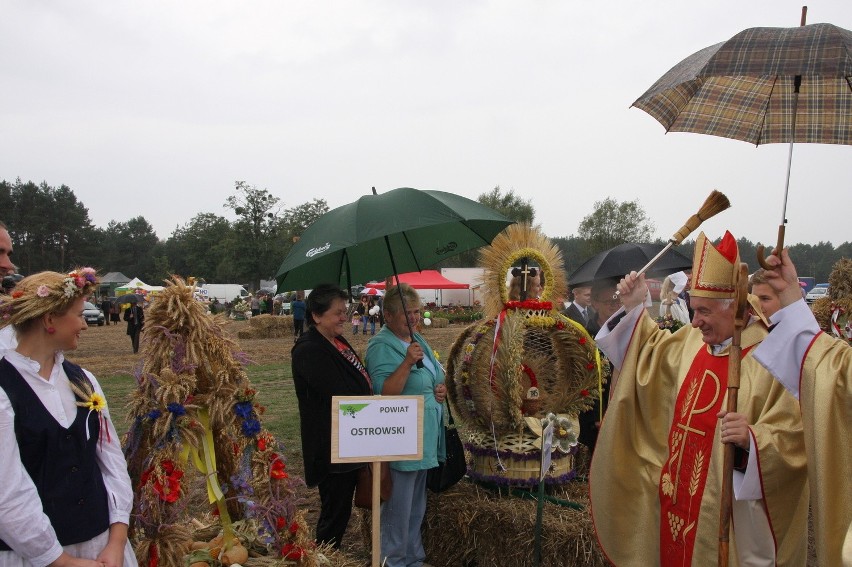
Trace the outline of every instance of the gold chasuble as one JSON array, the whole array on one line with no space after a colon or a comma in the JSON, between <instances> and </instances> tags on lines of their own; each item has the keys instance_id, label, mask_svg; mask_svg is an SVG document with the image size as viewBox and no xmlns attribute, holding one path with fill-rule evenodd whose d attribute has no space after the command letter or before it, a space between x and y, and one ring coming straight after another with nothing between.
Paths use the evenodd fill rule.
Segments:
<instances>
[{"instance_id":1,"label":"gold chasuble","mask_svg":"<svg viewBox=\"0 0 852 567\"><path fill-rule=\"evenodd\" d=\"M852 347L821 332L811 344L803 363L799 394L810 467L810 483L812 492L817 551L820 565L852 567Z\"/></svg>"},{"instance_id":2,"label":"gold chasuble","mask_svg":"<svg viewBox=\"0 0 852 567\"><path fill-rule=\"evenodd\" d=\"M595 530L605 555L617 566L704 566L717 564L723 453L716 413L725 406L727 396L728 348L714 356L699 330L687 326L673 334L660 328L646 312L638 319L617 379L611 384L611 400L601 428L590 472L590 493ZM744 352L737 412L746 415L754 439L750 450L756 453L759 476L778 566L800 567L806 564L808 495L802 426L797 400L751 357L749 350L766 336L766 327L754 322L743 331L741 345ZM736 550L736 527L732 521L730 566L738 565Z\"/></svg>"}]
</instances>

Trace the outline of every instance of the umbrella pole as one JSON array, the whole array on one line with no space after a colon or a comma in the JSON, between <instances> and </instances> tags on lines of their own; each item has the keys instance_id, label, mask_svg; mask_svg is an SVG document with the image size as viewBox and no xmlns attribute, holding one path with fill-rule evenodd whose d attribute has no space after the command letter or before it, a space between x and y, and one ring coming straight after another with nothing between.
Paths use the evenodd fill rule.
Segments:
<instances>
[{"instance_id":1,"label":"umbrella pole","mask_svg":"<svg viewBox=\"0 0 852 567\"><path fill-rule=\"evenodd\" d=\"M388 236L385 236L384 238L391 262L394 275L398 289L401 283L400 282L394 258L391 249ZM400 293L400 299L402 308L405 315L406 322L409 332L411 342L415 341L413 328L408 318L407 309L404 294ZM423 368L424 366L422 359L416 363L417 368Z\"/></svg>"},{"instance_id":2,"label":"umbrella pole","mask_svg":"<svg viewBox=\"0 0 852 567\"><path fill-rule=\"evenodd\" d=\"M785 233L786 225L787 221L786 216L793 150L795 137L797 117L797 110L802 78L801 74L794 77L794 94L793 98L791 140L789 146L787 169L781 219L781 223L778 229L778 235L776 245L772 253L779 257L784 245ZM767 264L765 260L764 247L761 243L756 249L758 263L764 270L770 270L774 268ZM802 12L800 26L806 26L807 6L802 6Z\"/></svg>"},{"instance_id":3,"label":"umbrella pole","mask_svg":"<svg viewBox=\"0 0 852 567\"><path fill-rule=\"evenodd\" d=\"M728 395L726 409L728 413L737 411L738 395L740 384L741 356L741 334L746 322L748 302L747 296L748 269L747 264L741 263L737 285L737 307L734 331L729 353L729 360L727 390ZM733 489L733 473L735 450L734 444L728 443L724 445L722 486L720 514L718 566L723 567L728 567L730 522L732 511Z\"/></svg>"}]
</instances>

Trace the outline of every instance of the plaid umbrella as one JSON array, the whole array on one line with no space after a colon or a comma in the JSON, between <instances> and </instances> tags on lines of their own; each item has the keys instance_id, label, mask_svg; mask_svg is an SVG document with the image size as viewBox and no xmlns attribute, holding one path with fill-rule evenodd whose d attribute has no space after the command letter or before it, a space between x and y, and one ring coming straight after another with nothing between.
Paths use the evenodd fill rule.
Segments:
<instances>
[{"instance_id":1,"label":"plaid umbrella","mask_svg":"<svg viewBox=\"0 0 852 567\"><path fill-rule=\"evenodd\" d=\"M756 144L802 142L852 145L852 31L824 23L791 28L751 28L738 33L729 40L700 50L674 66L632 105L650 114L669 131L692 132L736 139ZM795 120L794 104L796 77L801 77Z\"/></svg>"},{"instance_id":2,"label":"plaid umbrella","mask_svg":"<svg viewBox=\"0 0 852 567\"><path fill-rule=\"evenodd\" d=\"M793 142L843 144L852 145L852 32L830 24L805 25L806 7L802 11L802 26L795 28L750 28L739 33L729 40L703 49L686 58L670 70L632 105L649 113L669 131L693 132L737 139L756 144L786 143L790 145L781 220L776 247L777 252L783 248ZM771 268L764 262L762 244L758 249L758 262L766 269Z\"/></svg>"}]
</instances>

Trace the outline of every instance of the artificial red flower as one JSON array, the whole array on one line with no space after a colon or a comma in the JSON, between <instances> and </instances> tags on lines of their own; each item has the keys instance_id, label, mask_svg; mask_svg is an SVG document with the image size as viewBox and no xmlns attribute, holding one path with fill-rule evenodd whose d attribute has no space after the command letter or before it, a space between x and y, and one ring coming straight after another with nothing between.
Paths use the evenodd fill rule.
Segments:
<instances>
[{"instance_id":1,"label":"artificial red flower","mask_svg":"<svg viewBox=\"0 0 852 567\"><path fill-rule=\"evenodd\" d=\"M263 437L259 437L257 441L257 447L259 451L265 451L267 447L267 443L265 438Z\"/></svg>"},{"instance_id":2,"label":"artificial red flower","mask_svg":"<svg viewBox=\"0 0 852 567\"><path fill-rule=\"evenodd\" d=\"M565 327L565 323L561 321L557 321L555 327L559 330L563 330Z\"/></svg>"},{"instance_id":3,"label":"artificial red flower","mask_svg":"<svg viewBox=\"0 0 852 567\"><path fill-rule=\"evenodd\" d=\"M288 543L283 546L281 550L281 554L284 559L298 560L302 558L305 554L305 550L298 546L292 543Z\"/></svg>"},{"instance_id":4,"label":"artificial red flower","mask_svg":"<svg viewBox=\"0 0 852 567\"><path fill-rule=\"evenodd\" d=\"M581 395L584 397L588 397L589 395L589 391L585 389L581 390Z\"/></svg>"},{"instance_id":5,"label":"artificial red flower","mask_svg":"<svg viewBox=\"0 0 852 567\"><path fill-rule=\"evenodd\" d=\"M581 345L586 344L587 341L585 337L580 337L579 342Z\"/></svg>"},{"instance_id":6,"label":"artificial red flower","mask_svg":"<svg viewBox=\"0 0 852 567\"><path fill-rule=\"evenodd\" d=\"M288 474L285 470L285 466L284 462L279 459L277 454L271 463L270 477L274 479L283 479L288 478Z\"/></svg>"},{"instance_id":7,"label":"artificial red flower","mask_svg":"<svg viewBox=\"0 0 852 567\"><path fill-rule=\"evenodd\" d=\"M295 536L297 534L299 527L298 523L295 521L290 524L289 529L290 534L294 535Z\"/></svg>"},{"instance_id":8,"label":"artificial red flower","mask_svg":"<svg viewBox=\"0 0 852 567\"><path fill-rule=\"evenodd\" d=\"M12 292L12 297L16 299L22 297L23 295L23 291L19 290L16 290Z\"/></svg>"},{"instance_id":9,"label":"artificial red flower","mask_svg":"<svg viewBox=\"0 0 852 567\"><path fill-rule=\"evenodd\" d=\"M165 460L155 465L144 471L140 479L140 486L147 484L151 477L154 477L152 485L153 490L163 501L171 503L175 502L178 498L180 494L180 480L185 472L178 468L171 460ZM154 474L155 468L159 468L159 474Z\"/></svg>"},{"instance_id":10,"label":"artificial red flower","mask_svg":"<svg viewBox=\"0 0 852 567\"><path fill-rule=\"evenodd\" d=\"M276 530L280 530L284 528L286 525L286 521L284 517L278 516L276 519Z\"/></svg>"},{"instance_id":11,"label":"artificial red flower","mask_svg":"<svg viewBox=\"0 0 852 567\"><path fill-rule=\"evenodd\" d=\"M589 369L590 370L595 368L595 364L593 362L589 362L586 366L588 370Z\"/></svg>"}]
</instances>

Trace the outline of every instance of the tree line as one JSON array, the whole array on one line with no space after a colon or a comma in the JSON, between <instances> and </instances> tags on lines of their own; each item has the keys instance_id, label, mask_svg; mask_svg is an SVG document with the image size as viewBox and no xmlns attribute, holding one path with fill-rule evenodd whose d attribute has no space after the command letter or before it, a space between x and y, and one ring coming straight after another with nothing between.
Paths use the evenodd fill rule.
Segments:
<instances>
[{"instance_id":1,"label":"tree line","mask_svg":"<svg viewBox=\"0 0 852 567\"><path fill-rule=\"evenodd\" d=\"M115 271L157 285L173 274L201 278L211 283L241 283L258 290L261 280L271 279L296 240L312 222L329 210L326 200L317 198L290 208L284 208L279 198L266 189L261 189L242 181L236 181L233 193L222 206L234 213L235 221L211 212L198 213L164 240L158 238L151 225L142 215L123 221L111 220L106 227L94 227L86 207L66 184L56 187L18 179L13 182L0 181L0 219L9 226L14 248L14 261L23 275L45 270L65 271L75 266L92 265L103 274ZM550 237L562 252L568 274L594 254L625 242L652 242L655 229L637 200L622 202L608 198L594 203L592 212L582 220L575 235ZM835 247L827 241L816 245L794 244L790 248L800 274L825 282L835 262L842 257L852 258L852 241ZM479 195L478 201L519 222L535 223L535 211L531 202L498 187ZM473 251L447 259L435 268L476 266L477 252ZM738 241L742 261L756 270L756 243L741 237ZM691 258L694 241L685 241L677 249Z\"/></svg>"}]
</instances>

